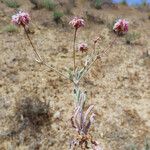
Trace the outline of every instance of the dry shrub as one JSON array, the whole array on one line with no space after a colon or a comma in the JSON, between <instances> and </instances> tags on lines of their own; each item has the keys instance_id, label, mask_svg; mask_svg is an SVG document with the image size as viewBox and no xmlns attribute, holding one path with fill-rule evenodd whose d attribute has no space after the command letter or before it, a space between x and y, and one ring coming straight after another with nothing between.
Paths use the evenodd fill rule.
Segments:
<instances>
[{"instance_id":1,"label":"dry shrub","mask_svg":"<svg viewBox=\"0 0 150 150\"><path fill-rule=\"evenodd\" d=\"M28 119L28 125L35 128L35 129L41 126L48 124L50 124L51 118L50 108L49 103L43 102L38 99L39 98L33 99L29 98L25 98L20 101L16 102L16 113L17 121L19 122L26 119L27 121Z\"/></svg>"}]
</instances>

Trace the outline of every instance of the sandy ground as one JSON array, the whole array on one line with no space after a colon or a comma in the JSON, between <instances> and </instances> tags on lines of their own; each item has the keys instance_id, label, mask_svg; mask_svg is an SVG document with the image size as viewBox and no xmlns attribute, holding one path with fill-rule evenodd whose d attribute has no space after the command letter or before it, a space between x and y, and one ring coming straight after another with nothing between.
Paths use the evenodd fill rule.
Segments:
<instances>
[{"instance_id":1,"label":"sandy ground","mask_svg":"<svg viewBox=\"0 0 150 150\"><path fill-rule=\"evenodd\" d=\"M134 8L122 7L116 8L106 8L101 10L89 9L89 7L82 5L82 10L78 4L73 10L73 15L78 15L82 16L86 19L86 11L104 20L103 24L96 23L89 21L84 29L81 29L78 33L77 43L83 41L89 42L89 54L92 49L92 39L99 34L104 38L98 44L97 49L103 50L113 39L115 35L107 28L107 24L117 17L125 17L130 23L130 34L134 31L141 34L140 38L131 45L126 45L124 37L118 37L115 44L110 50L107 56L102 58L102 60L96 63L86 76L81 84L83 89L87 91L88 100L86 105L95 104L94 110L96 114L96 120L90 131L93 136L102 146L106 150L130 150L130 146L134 144L141 150L143 147L145 138L150 137L150 56L146 56L144 53L150 49L150 20L148 20L148 13L144 11L140 11ZM74 102L72 94L73 88L71 83L51 70L38 64L34 59L34 55L31 47L22 29L17 33L0 32L0 130L2 135L0 137L0 149L5 150L31 150L35 149L46 150L64 150L68 149L69 141L75 131L71 127L70 120L74 106ZM69 27L65 21L72 16L64 17L65 26L57 25L52 21L52 12L43 9L39 10L33 10L31 3L22 1L21 8L29 11L32 17L31 29L35 33L30 35L38 50L42 57L50 64L52 64L65 73L65 68L72 67L72 46L73 30ZM28 126L21 132L13 136L3 136L4 131L17 130L21 123L16 118L16 104L20 101L28 98L32 101L37 100L44 102L50 101L50 113L53 113L49 122L40 126L37 130ZM0 28L2 32L4 27L10 23L10 17L14 10L0 3ZM78 54L77 59L80 60L83 56Z\"/></svg>"}]
</instances>

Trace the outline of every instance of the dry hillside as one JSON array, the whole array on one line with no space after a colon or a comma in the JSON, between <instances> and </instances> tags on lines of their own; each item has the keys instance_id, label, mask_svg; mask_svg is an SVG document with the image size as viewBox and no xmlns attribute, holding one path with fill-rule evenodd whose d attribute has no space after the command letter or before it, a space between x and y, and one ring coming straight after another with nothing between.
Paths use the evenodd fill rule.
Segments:
<instances>
[{"instance_id":1,"label":"dry hillside","mask_svg":"<svg viewBox=\"0 0 150 150\"><path fill-rule=\"evenodd\" d=\"M112 5L104 4L101 9L96 9L90 5L90 1L80 0L76 1L75 6L67 3L67 1L61 1L55 8L64 14L57 24L53 18L53 14L54 10L48 10L45 8L34 8L34 5L28 0L18 0L21 9L29 12L31 16L30 32L30 36L42 57L50 64L52 64L57 68L67 74L65 69L72 67L72 55L73 29L67 24L73 16L79 16L84 18L87 25L78 32L77 43L84 41L88 43L89 49L88 54L92 49L92 41L97 35L102 37L96 48L101 51L108 46L115 36L111 30L113 21L117 18L126 18L129 22L129 31L128 36L118 37L115 43L108 53L101 60L96 62L92 69L88 73L82 81L82 88L87 91L88 100L85 105L95 104L94 110L96 114L96 119L90 131L93 136L102 146L104 150L130 150L132 145L136 145L138 150L143 150L145 139L150 137L150 14L148 8L139 9L121 5ZM74 109L73 88L71 83L48 68L37 63L34 59L34 54L22 28L16 29L11 29L11 16L15 13L15 9L7 6L4 2L0 2L0 150L67 150L69 145L69 141L75 132L71 127L70 119ZM79 53L77 55L78 65L85 55Z\"/></svg>"}]
</instances>

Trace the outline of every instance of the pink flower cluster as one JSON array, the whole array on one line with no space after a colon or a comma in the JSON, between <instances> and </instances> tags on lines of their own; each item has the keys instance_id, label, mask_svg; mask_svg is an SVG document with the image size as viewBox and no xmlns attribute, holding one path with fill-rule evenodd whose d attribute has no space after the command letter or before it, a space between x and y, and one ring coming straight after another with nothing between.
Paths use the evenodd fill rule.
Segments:
<instances>
[{"instance_id":1,"label":"pink flower cluster","mask_svg":"<svg viewBox=\"0 0 150 150\"><path fill-rule=\"evenodd\" d=\"M12 22L16 25L20 26L20 25L25 27L26 26L29 24L30 18L29 14L25 12L21 11L20 10L17 14L12 16Z\"/></svg>"},{"instance_id":2,"label":"pink flower cluster","mask_svg":"<svg viewBox=\"0 0 150 150\"><path fill-rule=\"evenodd\" d=\"M128 22L124 19L119 19L114 25L113 29L116 33L120 34L124 34L128 32Z\"/></svg>"},{"instance_id":3,"label":"pink flower cluster","mask_svg":"<svg viewBox=\"0 0 150 150\"><path fill-rule=\"evenodd\" d=\"M82 53L87 51L88 49L88 47L86 43L80 43L78 46L78 50L82 52Z\"/></svg>"},{"instance_id":4,"label":"pink flower cluster","mask_svg":"<svg viewBox=\"0 0 150 150\"><path fill-rule=\"evenodd\" d=\"M73 17L75 18L73 19L68 23L71 24L77 31L78 28L86 26L85 25L85 21L82 19L77 17Z\"/></svg>"}]
</instances>

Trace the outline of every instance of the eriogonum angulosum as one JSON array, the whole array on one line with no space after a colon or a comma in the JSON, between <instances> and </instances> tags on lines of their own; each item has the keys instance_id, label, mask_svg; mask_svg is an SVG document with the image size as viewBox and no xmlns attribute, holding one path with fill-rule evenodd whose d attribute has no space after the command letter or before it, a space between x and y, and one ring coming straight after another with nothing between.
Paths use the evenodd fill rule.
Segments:
<instances>
[{"instance_id":1,"label":"eriogonum angulosum","mask_svg":"<svg viewBox=\"0 0 150 150\"><path fill-rule=\"evenodd\" d=\"M119 19L114 25L113 29L116 33L120 35L123 34L127 33L128 31L128 22L124 19Z\"/></svg>"},{"instance_id":2,"label":"eriogonum angulosum","mask_svg":"<svg viewBox=\"0 0 150 150\"><path fill-rule=\"evenodd\" d=\"M86 43L80 43L78 46L78 51L81 51L82 53L87 51L88 49L88 47Z\"/></svg>"},{"instance_id":3,"label":"eriogonum angulosum","mask_svg":"<svg viewBox=\"0 0 150 150\"><path fill-rule=\"evenodd\" d=\"M68 23L71 25L77 30L78 28L86 26L85 25L85 21L83 19L76 17L75 17Z\"/></svg>"},{"instance_id":4,"label":"eriogonum angulosum","mask_svg":"<svg viewBox=\"0 0 150 150\"><path fill-rule=\"evenodd\" d=\"M12 16L12 21L15 25L22 26L24 27L28 25L30 21L30 17L28 13L27 12L19 11L18 13Z\"/></svg>"}]
</instances>

